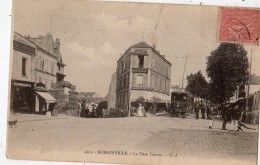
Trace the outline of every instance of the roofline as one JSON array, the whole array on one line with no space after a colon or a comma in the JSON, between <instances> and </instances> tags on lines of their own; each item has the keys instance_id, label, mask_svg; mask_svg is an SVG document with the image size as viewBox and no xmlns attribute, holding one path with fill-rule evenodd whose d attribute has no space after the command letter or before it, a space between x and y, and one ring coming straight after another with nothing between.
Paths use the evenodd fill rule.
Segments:
<instances>
[{"instance_id":1,"label":"roofline","mask_svg":"<svg viewBox=\"0 0 260 165\"><path fill-rule=\"evenodd\" d=\"M15 31L13 32L18 35L32 44L35 45L36 48L36 44L30 40L29 40L19 33ZM13 40L14 40L14 39L13 38ZM17 42L18 42L18 41L17 40Z\"/></svg>"},{"instance_id":2,"label":"roofline","mask_svg":"<svg viewBox=\"0 0 260 165\"><path fill-rule=\"evenodd\" d=\"M26 40L35 45L36 48L38 48L49 55L49 56L53 57L58 60L58 58L54 55L50 53L39 45L32 41L26 38L17 32L15 30L14 33L15 33L22 37Z\"/></svg>"},{"instance_id":3,"label":"roofline","mask_svg":"<svg viewBox=\"0 0 260 165\"><path fill-rule=\"evenodd\" d=\"M147 45L150 47L146 49L148 49L151 48L153 52L154 52L167 63L171 66L173 65L165 58L155 49L151 46L147 44ZM126 53L127 55L127 51L128 53L132 47L133 49L133 45L129 47L125 52L117 61L118 64L119 60L121 60L121 59ZM140 48L142 48L141 46ZM145 48L144 46L143 48Z\"/></svg>"}]
</instances>

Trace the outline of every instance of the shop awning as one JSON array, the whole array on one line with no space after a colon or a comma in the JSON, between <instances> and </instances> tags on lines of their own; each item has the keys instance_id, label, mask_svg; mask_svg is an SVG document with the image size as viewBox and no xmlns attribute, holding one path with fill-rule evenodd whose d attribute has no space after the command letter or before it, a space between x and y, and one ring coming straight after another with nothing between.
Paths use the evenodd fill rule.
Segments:
<instances>
[{"instance_id":1,"label":"shop awning","mask_svg":"<svg viewBox=\"0 0 260 165\"><path fill-rule=\"evenodd\" d=\"M55 103L56 101L56 99L47 92L42 92L36 91L36 93L44 99L45 99L47 103Z\"/></svg>"},{"instance_id":2,"label":"shop awning","mask_svg":"<svg viewBox=\"0 0 260 165\"><path fill-rule=\"evenodd\" d=\"M134 92L132 89L131 94L131 101L136 101L139 97L143 97L146 101L151 101L153 100L153 96L154 97L159 99L159 103L160 102L170 103L170 95L162 94L157 92L147 91L135 90Z\"/></svg>"}]
</instances>

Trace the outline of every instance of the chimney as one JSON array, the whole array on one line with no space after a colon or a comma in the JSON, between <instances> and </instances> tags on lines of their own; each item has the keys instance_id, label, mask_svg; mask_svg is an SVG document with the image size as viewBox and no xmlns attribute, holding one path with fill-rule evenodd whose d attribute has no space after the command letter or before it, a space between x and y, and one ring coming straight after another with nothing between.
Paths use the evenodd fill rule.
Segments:
<instances>
[{"instance_id":1,"label":"chimney","mask_svg":"<svg viewBox=\"0 0 260 165\"><path fill-rule=\"evenodd\" d=\"M56 38L56 43L55 41L56 48L60 54L60 39L58 38Z\"/></svg>"},{"instance_id":2,"label":"chimney","mask_svg":"<svg viewBox=\"0 0 260 165\"><path fill-rule=\"evenodd\" d=\"M153 44L152 48L153 47L155 50L156 48L156 44Z\"/></svg>"}]
</instances>

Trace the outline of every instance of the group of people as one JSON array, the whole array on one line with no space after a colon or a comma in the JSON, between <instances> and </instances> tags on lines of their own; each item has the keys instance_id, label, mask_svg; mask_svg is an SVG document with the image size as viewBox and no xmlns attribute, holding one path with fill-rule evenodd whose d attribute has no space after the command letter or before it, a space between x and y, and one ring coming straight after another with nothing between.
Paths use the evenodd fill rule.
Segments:
<instances>
[{"instance_id":1,"label":"group of people","mask_svg":"<svg viewBox=\"0 0 260 165\"><path fill-rule=\"evenodd\" d=\"M201 112L202 119L211 119L212 115L216 114L215 113L215 109L209 105L205 105L197 103L195 103L194 111L195 113L195 118L198 119L199 119L199 112Z\"/></svg>"},{"instance_id":2,"label":"group of people","mask_svg":"<svg viewBox=\"0 0 260 165\"><path fill-rule=\"evenodd\" d=\"M81 102L79 102L78 109L78 113L80 117L91 118L98 118L102 117L102 112L99 111L96 105L88 105L84 100Z\"/></svg>"},{"instance_id":3,"label":"group of people","mask_svg":"<svg viewBox=\"0 0 260 165\"><path fill-rule=\"evenodd\" d=\"M222 130L227 130L226 126L229 121L231 125L230 129L232 130L243 131L242 127L249 129L252 129L243 124L246 114L248 111L248 109L245 110L237 104L231 105L226 104L214 105L209 105L211 104L206 105L195 103L195 118L198 119L199 119L199 112L201 112L202 118L203 119L205 119L205 113L207 116L207 120L208 118L210 120L209 125L209 129L212 129L213 127L214 120L216 119L217 115L221 114L222 119L223 117Z\"/></svg>"},{"instance_id":4,"label":"group of people","mask_svg":"<svg viewBox=\"0 0 260 165\"><path fill-rule=\"evenodd\" d=\"M144 106L140 103L139 103L137 108L133 107L131 109L131 116L146 117L147 117L146 112Z\"/></svg>"}]
</instances>

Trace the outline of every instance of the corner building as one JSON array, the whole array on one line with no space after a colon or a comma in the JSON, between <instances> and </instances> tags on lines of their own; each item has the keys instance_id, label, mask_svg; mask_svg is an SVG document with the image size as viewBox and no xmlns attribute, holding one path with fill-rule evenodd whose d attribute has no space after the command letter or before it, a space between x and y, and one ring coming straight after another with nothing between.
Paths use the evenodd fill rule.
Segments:
<instances>
[{"instance_id":1,"label":"corner building","mask_svg":"<svg viewBox=\"0 0 260 165\"><path fill-rule=\"evenodd\" d=\"M137 100L141 97L147 102L151 102L154 97L159 98L159 102L164 103L170 102L170 87L171 63L165 59L165 56L160 54L155 48L155 46L152 47L145 42L140 42L131 46L130 46L117 62L117 72L116 76L117 80L116 85L116 108L124 110L129 110L131 103Z\"/></svg>"}]
</instances>

